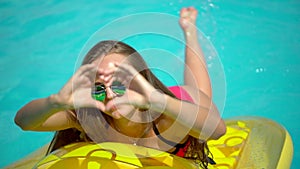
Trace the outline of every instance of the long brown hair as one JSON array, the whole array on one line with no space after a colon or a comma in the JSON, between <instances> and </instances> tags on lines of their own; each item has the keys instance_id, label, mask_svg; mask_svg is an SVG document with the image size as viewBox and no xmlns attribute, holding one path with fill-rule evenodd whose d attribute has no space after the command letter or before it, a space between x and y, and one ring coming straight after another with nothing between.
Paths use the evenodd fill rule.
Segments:
<instances>
[{"instance_id":1,"label":"long brown hair","mask_svg":"<svg viewBox=\"0 0 300 169\"><path fill-rule=\"evenodd\" d=\"M153 87L166 94L172 97L176 98L174 94L153 74L142 57L135 49L124 43L119 41L108 40L106 41L102 41L98 43L88 52L83 61L81 65L89 64L91 63L100 57L102 57L112 53L121 54L125 56L131 56L126 58L129 63L148 81L153 85ZM185 158L194 159L198 163L204 168L207 168L208 162L208 158L209 150L205 141L197 139L189 135L188 141L189 139L190 145L185 155ZM57 131L53 139L49 148L48 152L51 152L56 149L60 147L73 142L82 141L80 137L80 133L75 129L66 129L68 130ZM102 112L104 117L107 121L111 121L111 117ZM62 139L65 141L60 141Z\"/></svg>"}]
</instances>

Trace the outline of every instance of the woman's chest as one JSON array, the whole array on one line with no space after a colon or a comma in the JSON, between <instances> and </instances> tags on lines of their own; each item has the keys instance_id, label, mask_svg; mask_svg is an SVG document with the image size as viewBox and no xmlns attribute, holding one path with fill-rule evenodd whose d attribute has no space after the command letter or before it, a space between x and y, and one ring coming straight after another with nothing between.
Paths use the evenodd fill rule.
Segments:
<instances>
[{"instance_id":1,"label":"woman's chest","mask_svg":"<svg viewBox=\"0 0 300 169\"><path fill-rule=\"evenodd\" d=\"M178 135L175 130L173 131L164 130L155 125L157 124L152 124L150 128L147 128L143 134L142 133L140 137L136 137L130 136L126 133L123 133L126 131L120 131L117 129L112 128L108 135L107 141L114 142L118 142L135 145L152 148L168 152L172 152L176 149L176 145L185 142L187 139L187 135Z\"/></svg>"}]
</instances>

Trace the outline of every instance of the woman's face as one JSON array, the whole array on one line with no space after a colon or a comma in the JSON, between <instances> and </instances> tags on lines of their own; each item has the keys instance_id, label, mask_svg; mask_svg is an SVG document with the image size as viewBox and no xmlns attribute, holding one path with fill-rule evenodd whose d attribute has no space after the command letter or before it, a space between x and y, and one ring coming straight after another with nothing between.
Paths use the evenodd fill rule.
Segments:
<instances>
[{"instance_id":1,"label":"woman's face","mask_svg":"<svg viewBox=\"0 0 300 169\"><path fill-rule=\"evenodd\" d=\"M97 59L92 63L95 63L98 67L98 69L107 70L111 69L114 67L114 63L120 64L125 61L125 56L121 54L117 54L113 53ZM103 101L104 103L112 99L116 96L116 93L112 90L111 86L109 86L105 83L103 81L99 76L100 75L97 75L95 80L95 84L99 85L99 84L103 86L105 89L105 93L106 93L105 97ZM121 85L120 83L117 85Z\"/></svg>"},{"instance_id":2,"label":"woman's face","mask_svg":"<svg viewBox=\"0 0 300 169\"><path fill-rule=\"evenodd\" d=\"M96 85L103 85L103 90L101 91L105 92L105 98L102 98L104 99L99 101L101 101L105 104L106 104L114 98L118 96L123 96L118 94L119 91L123 90L125 95L123 99L128 98L132 98L137 96L137 94L131 91L131 90L135 88L134 84L128 84L128 89L125 89L125 86L119 82L115 82L110 86L108 86L97 74L95 81ZM134 106L135 105L125 104L115 106L112 110L107 110L106 114L112 116L112 112L114 112L117 114L121 115L130 121L142 121L143 119L147 117L143 117L139 115L141 113L133 113L135 112L139 112L139 109ZM114 68L114 64L112 63L116 63L120 65L124 63L129 64L127 60L126 56L125 56L121 54L110 54L103 57L96 59L93 63L97 65L99 69L106 70L108 70ZM122 116L117 116L119 117L113 117L115 118L119 118ZM148 114L144 113L142 114L146 115ZM123 89L121 88L124 87Z\"/></svg>"}]
</instances>

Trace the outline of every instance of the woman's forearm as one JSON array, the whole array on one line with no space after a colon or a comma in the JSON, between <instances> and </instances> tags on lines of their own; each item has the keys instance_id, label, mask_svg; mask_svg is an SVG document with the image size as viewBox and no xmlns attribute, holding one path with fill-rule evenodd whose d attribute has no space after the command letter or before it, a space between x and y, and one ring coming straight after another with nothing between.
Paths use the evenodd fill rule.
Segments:
<instances>
[{"instance_id":1,"label":"woman's forearm","mask_svg":"<svg viewBox=\"0 0 300 169\"><path fill-rule=\"evenodd\" d=\"M48 96L50 97L34 100L30 102L21 108L17 113L15 117L15 123L19 126L24 130L34 130L45 122L49 117L55 113L60 111L64 108L58 104L56 100L55 95Z\"/></svg>"},{"instance_id":2,"label":"woman's forearm","mask_svg":"<svg viewBox=\"0 0 300 169\"><path fill-rule=\"evenodd\" d=\"M180 123L181 123L189 129L190 129L190 134L194 136L195 137L202 139L216 139L223 135L225 132L225 125L219 114L219 113L215 105L212 102L210 105L202 106L183 101L178 100L168 96L167 101L166 108L164 113L168 115L173 117L174 119L178 119Z\"/></svg>"},{"instance_id":3,"label":"woman's forearm","mask_svg":"<svg viewBox=\"0 0 300 169\"><path fill-rule=\"evenodd\" d=\"M207 96L211 97L212 95L210 78L207 70L205 58L200 45L198 41L197 30L195 27L188 32L185 32L186 45L185 52L185 62L186 64L184 73L184 77L185 85L191 86L202 90Z\"/></svg>"}]
</instances>

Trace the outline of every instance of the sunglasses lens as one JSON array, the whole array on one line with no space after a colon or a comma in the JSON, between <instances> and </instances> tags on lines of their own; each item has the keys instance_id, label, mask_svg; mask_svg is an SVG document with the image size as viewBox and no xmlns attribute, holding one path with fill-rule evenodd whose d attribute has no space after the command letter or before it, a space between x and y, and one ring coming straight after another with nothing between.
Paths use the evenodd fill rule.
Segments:
<instances>
[{"instance_id":1,"label":"sunglasses lens","mask_svg":"<svg viewBox=\"0 0 300 169\"><path fill-rule=\"evenodd\" d=\"M106 94L105 87L102 85L96 85L92 90L92 97L97 100L99 101L103 101L105 100ZM125 86L119 83L117 84L113 84L111 87L112 91L117 95L115 96L121 96L125 94L126 88Z\"/></svg>"},{"instance_id":2,"label":"sunglasses lens","mask_svg":"<svg viewBox=\"0 0 300 169\"><path fill-rule=\"evenodd\" d=\"M93 89L92 90L92 97L97 100L99 101L103 101L105 98L106 97L105 88L103 85L95 85Z\"/></svg>"},{"instance_id":3,"label":"sunglasses lens","mask_svg":"<svg viewBox=\"0 0 300 169\"><path fill-rule=\"evenodd\" d=\"M104 101L104 100L106 96L105 92L103 93L92 93L92 97L97 100L100 101Z\"/></svg>"},{"instance_id":4,"label":"sunglasses lens","mask_svg":"<svg viewBox=\"0 0 300 169\"><path fill-rule=\"evenodd\" d=\"M117 86L111 86L112 91L118 96L120 96L124 95L126 90L125 86L121 85Z\"/></svg>"}]
</instances>

